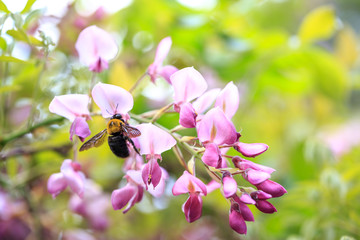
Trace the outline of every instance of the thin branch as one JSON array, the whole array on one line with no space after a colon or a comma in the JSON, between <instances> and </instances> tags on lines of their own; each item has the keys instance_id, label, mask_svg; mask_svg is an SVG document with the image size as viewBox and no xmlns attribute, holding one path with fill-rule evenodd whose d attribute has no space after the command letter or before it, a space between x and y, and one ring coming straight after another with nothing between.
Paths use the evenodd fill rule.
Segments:
<instances>
[{"instance_id":1,"label":"thin branch","mask_svg":"<svg viewBox=\"0 0 360 240\"><path fill-rule=\"evenodd\" d=\"M38 128L51 125L53 124L62 122L65 118L61 117L56 117L58 118L47 119L34 125L27 128L23 130L17 132L8 136L3 137L5 138L0 139L0 149L1 149L8 143L25 135L33 131Z\"/></svg>"}]
</instances>

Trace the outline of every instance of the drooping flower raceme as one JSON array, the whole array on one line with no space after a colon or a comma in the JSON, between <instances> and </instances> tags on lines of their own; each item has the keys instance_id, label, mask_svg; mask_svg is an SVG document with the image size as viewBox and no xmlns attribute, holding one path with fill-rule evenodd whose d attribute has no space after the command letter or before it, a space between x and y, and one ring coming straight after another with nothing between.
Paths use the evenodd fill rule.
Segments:
<instances>
[{"instance_id":1,"label":"drooping flower raceme","mask_svg":"<svg viewBox=\"0 0 360 240\"><path fill-rule=\"evenodd\" d=\"M71 121L72 123L70 130L70 140L73 140L73 135L77 135L80 139L82 141L91 134L89 127L86 121L90 119L90 114L88 109L89 97L83 94L70 94L68 95L55 96L51 102L49 106L49 111L64 117Z\"/></svg>"},{"instance_id":2,"label":"drooping flower raceme","mask_svg":"<svg viewBox=\"0 0 360 240\"><path fill-rule=\"evenodd\" d=\"M118 52L118 47L114 39L109 33L102 29L98 27L93 25L86 28L81 32L76 42L75 47L79 55L80 62L89 67L89 70L96 72L101 72L108 68L109 61L115 58Z\"/></svg>"},{"instance_id":3,"label":"drooping flower raceme","mask_svg":"<svg viewBox=\"0 0 360 240\"><path fill-rule=\"evenodd\" d=\"M172 41L170 37L165 37L167 38L162 39L158 45L156 52L154 61L148 68L147 73L148 73L150 77L152 82L155 83L155 80L160 76L164 78L167 82L171 84L170 77L170 76L178 70L177 68L171 65L169 65L163 66L163 62L168 54L170 50L172 43Z\"/></svg>"},{"instance_id":4,"label":"drooping flower raceme","mask_svg":"<svg viewBox=\"0 0 360 240\"><path fill-rule=\"evenodd\" d=\"M48 191L54 198L63 191L69 186L71 190L81 198L83 197L84 193L85 175L81 171L81 166L80 164L69 159L65 159L62 164L59 173L52 174L48 180L47 187Z\"/></svg>"}]
</instances>

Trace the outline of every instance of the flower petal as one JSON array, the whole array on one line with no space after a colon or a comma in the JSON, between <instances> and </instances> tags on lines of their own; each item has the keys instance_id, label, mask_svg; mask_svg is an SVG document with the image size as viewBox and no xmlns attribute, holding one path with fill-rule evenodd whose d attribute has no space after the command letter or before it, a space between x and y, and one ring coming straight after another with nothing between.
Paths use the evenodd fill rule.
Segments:
<instances>
[{"instance_id":1,"label":"flower petal","mask_svg":"<svg viewBox=\"0 0 360 240\"><path fill-rule=\"evenodd\" d=\"M245 179L251 183L251 184L255 185L260 183L270 178L271 176L270 174L262 171L259 171L251 169L247 169L243 174L244 179Z\"/></svg>"},{"instance_id":2,"label":"flower petal","mask_svg":"<svg viewBox=\"0 0 360 240\"><path fill-rule=\"evenodd\" d=\"M179 70L175 67L171 65L167 65L162 67L161 67L158 74L164 78L170 85L171 83L170 76Z\"/></svg>"},{"instance_id":3,"label":"flower petal","mask_svg":"<svg viewBox=\"0 0 360 240\"><path fill-rule=\"evenodd\" d=\"M267 145L263 143L248 143L238 142L236 143L235 144L234 149L241 153L243 156L248 157L254 157L263 153L268 149L268 145Z\"/></svg>"},{"instance_id":4,"label":"flower petal","mask_svg":"<svg viewBox=\"0 0 360 240\"><path fill-rule=\"evenodd\" d=\"M171 37L166 37L160 41L157 47L154 60L154 64L158 65L162 65L163 62L167 56L170 50L172 43Z\"/></svg>"},{"instance_id":5,"label":"flower petal","mask_svg":"<svg viewBox=\"0 0 360 240\"><path fill-rule=\"evenodd\" d=\"M95 102L99 107L101 109L102 115L105 119L111 117L116 114L125 114L132 109L133 105L133 98L131 94L123 88L109 84L99 83L94 86L92 92L92 96Z\"/></svg>"},{"instance_id":6,"label":"flower petal","mask_svg":"<svg viewBox=\"0 0 360 240\"><path fill-rule=\"evenodd\" d=\"M257 164L251 161L244 159L243 159L238 156L236 156L232 158L232 160L235 166L241 170L245 170L249 168L259 171L265 172L270 174L277 170L274 169L260 164Z\"/></svg>"},{"instance_id":7,"label":"flower petal","mask_svg":"<svg viewBox=\"0 0 360 240\"><path fill-rule=\"evenodd\" d=\"M279 184L275 182L270 180L267 180L263 182L254 186L258 187L257 188L267 193L272 195L272 197L279 197L283 195L287 192L285 188Z\"/></svg>"},{"instance_id":8,"label":"flower petal","mask_svg":"<svg viewBox=\"0 0 360 240\"><path fill-rule=\"evenodd\" d=\"M216 107L216 108L210 110L206 114L202 119L197 125L197 131L199 139L202 143L212 142L218 145L228 144L232 144L236 142L238 138L238 135L234 126L232 122L228 119L220 108Z\"/></svg>"},{"instance_id":9,"label":"flower petal","mask_svg":"<svg viewBox=\"0 0 360 240\"><path fill-rule=\"evenodd\" d=\"M239 93L238 88L232 83L234 82L229 82L225 87L219 94L217 98L214 106L216 107L220 107L228 118L231 119L236 112L238 108L239 104Z\"/></svg>"},{"instance_id":10,"label":"flower petal","mask_svg":"<svg viewBox=\"0 0 360 240\"><path fill-rule=\"evenodd\" d=\"M221 164L222 160L220 151L218 147L215 143L210 143L205 145L205 151L201 159L202 159L203 162L208 165L217 168L221 168Z\"/></svg>"},{"instance_id":11,"label":"flower petal","mask_svg":"<svg viewBox=\"0 0 360 240\"><path fill-rule=\"evenodd\" d=\"M230 174L224 174L224 177L222 178L223 188L224 195L226 198L230 198L232 196L236 193L238 188L237 183L231 176Z\"/></svg>"},{"instance_id":12,"label":"flower petal","mask_svg":"<svg viewBox=\"0 0 360 240\"><path fill-rule=\"evenodd\" d=\"M194 109L190 103L185 103L181 105L179 120L180 125L187 128L194 128L196 125L196 118L197 114L196 114Z\"/></svg>"},{"instance_id":13,"label":"flower petal","mask_svg":"<svg viewBox=\"0 0 360 240\"><path fill-rule=\"evenodd\" d=\"M76 43L75 47L79 55L80 62L88 66L94 66L99 59L99 58L108 61L116 57L118 51L118 47L113 37L109 33L98 27L93 25L86 28L80 33Z\"/></svg>"},{"instance_id":14,"label":"flower petal","mask_svg":"<svg viewBox=\"0 0 360 240\"><path fill-rule=\"evenodd\" d=\"M140 130L141 134L142 135L135 139L137 139L139 143L140 147L140 153L143 154L161 154L161 153L170 149L176 144L176 141L170 134L156 126L150 123L146 123L148 124L141 124L136 126L137 129Z\"/></svg>"},{"instance_id":15,"label":"flower petal","mask_svg":"<svg viewBox=\"0 0 360 240\"><path fill-rule=\"evenodd\" d=\"M47 188L49 193L52 194L53 198L54 198L60 193L64 190L66 189L67 185L66 179L62 173L54 173L56 174L52 174L48 180L47 184Z\"/></svg>"},{"instance_id":16,"label":"flower petal","mask_svg":"<svg viewBox=\"0 0 360 240\"><path fill-rule=\"evenodd\" d=\"M207 84L205 80L201 74L196 70L192 67L187 67L189 68L184 68L174 73L170 78L172 84L174 88L174 103L179 105L185 102L188 102L200 96L204 93L207 88Z\"/></svg>"},{"instance_id":17,"label":"flower petal","mask_svg":"<svg viewBox=\"0 0 360 240\"><path fill-rule=\"evenodd\" d=\"M65 95L55 96L54 98L51 102L49 106L49 111L53 113L57 114L66 118L72 122L77 116L81 116L85 117L90 115L88 108L89 99L88 95L80 94L67 94L69 95Z\"/></svg>"},{"instance_id":18,"label":"flower petal","mask_svg":"<svg viewBox=\"0 0 360 240\"><path fill-rule=\"evenodd\" d=\"M178 195L191 192L192 193L198 192L207 195L207 189L205 184L199 179L192 175L188 172L184 171L183 175L178 178L174 185L172 189L173 195Z\"/></svg>"},{"instance_id":19,"label":"flower petal","mask_svg":"<svg viewBox=\"0 0 360 240\"><path fill-rule=\"evenodd\" d=\"M111 202L114 210L118 210L121 209L127 205L132 198L134 198L137 192L137 187L133 185L128 183L125 187L113 191L111 197Z\"/></svg>"},{"instance_id":20,"label":"flower petal","mask_svg":"<svg viewBox=\"0 0 360 240\"><path fill-rule=\"evenodd\" d=\"M222 185L214 180L211 180L206 186L207 192L208 194L215 190L220 188L221 186Z\"/></svg>"},{"instance_id":21,"label":"flower petal","mask_svg":"<svg viewBox=\"0 0 360 240\"><path fill-rule=\"evenodd\" d=\"M202 213L202 198L195 193L191 193L189 197L183 206L183 210L185 214L186 220L190 223L195 221L201 217Z\"/></svg>"},{"instance_id":22,"label":"flower petal","mask_svg":"<svg viewBox=\"0 0 360 240\"><path fill-rule=\"evenodd\" d=\"M220 91L219 87L214 89L212 89L206 92L196 99L192 104L197 114L203 114L213 103L218 95Z\"/></svg>"},{"instance_id":23,"label":"flower petal","mask_svg":"<svg viewBox=\"0 0 360 240\"><path fill-rule=\"evenodd\" d=\"M70 131L70 138L71 142L74 134L78 136L82 142L86 139L85 138L91 135L91 132L85 118L81 117L76 117L71 126Z\"/></svg>"},{"instance_id":24,"label":"flower petal","mask_svg":"<svg viewBox=\"0 0 360 240\"><path fill-rule=\"evenodd\" d=\"M161 176L161 178L159 183L156 187L150 187L149 186L148 191L152 196L156 197L160 197L164 192L166 184L165 180L168 178L168 174L166 170L165 169L160 167L161 171L162 171Z\"/></svg>"},{"instance_id":25,"label":"flower petal","mask_svg":"<svg viewBox=\"0 0 360 240\"><path fill-rule=\"evenodd\" d=\"M261 212L270 214L276 212L277 212L276 208L269 202L265 200L258 200L255 205Z\"/></svg>"},{"instance_id":26,"label":"flower petal","mask_svg":"<svg viewBox=\"0 0 360 240\"><path fill-rule=\"evenodd\" d=\"M85 176L84 176L82 172L76 171L73 169L72 161L69 159L66 160L65 159L61 167L61 172L64 176L68 184L72 191L82 198L84 193Z\"/></svg>"},{"instance_id":27,"label":"flower petal","mask_svg":"<svg viewBox=\"0 0 360 240\"><path fill-rule=\"evenodd\" d=\"M233 209L233 205L232 205L229 216L229 224L231 228L235 231L240 234L246 234L247 232L247 227L242 215L241 215L238 205L237 208Z\"/></svg>"},{"instance_id":28,"label":"flower petal","mask_svg":"<svg viewBox=\"0 0 360 240\"><path fill-rule=\"evenodd\" d=\"M154 188L159 184L161 178L162 172L156 158L151 158L148 163L146 163L142 171L142 178L145 185L147 186L151 184L152 184Z\"/></svg>"}]
</instances>

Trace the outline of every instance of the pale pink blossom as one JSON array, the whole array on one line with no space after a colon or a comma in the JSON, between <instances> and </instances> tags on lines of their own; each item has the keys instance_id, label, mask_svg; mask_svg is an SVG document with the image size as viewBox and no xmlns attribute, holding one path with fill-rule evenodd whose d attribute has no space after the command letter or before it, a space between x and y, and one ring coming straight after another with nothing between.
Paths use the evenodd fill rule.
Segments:
<instances>
[{"instance_id":1,"label":"pale pink blossom","mask_svg":"<svg viewBox=\"0 0 360 240\"><path fill-rule=\"evenodd\" d=\"M162 39L158 45L156 52L154 61L148 68L147 73L148 73L150 77L152 82L155 83L155 80L160 76L164 78L167 82L171 84L170 77L170 76L178 70L177 68L171 65L169 65L163 66L163 62L168 54L170 50L172 43L172 41L170 37L165 37L167 38Z\"/></svg>"},{"instance_id":2,"label":"pale pink blossom","mask_svg":"<svg viewBox=\"0 0 360 240\"><path fill-rule=\"evenodd\" d=\"M237 183L230 173L225 171L223 174L222 180L223 188L224 197L229 198L235 194L236 194L238 188Z\"/></svg>"},{"instance_id":3,"label":"pale pink blossom","mask_svg":"<svg viewBox=\"0 0 360 240\"><path fill-rule=\"evenodd\" d=\"M136 139L139 143L140 149L140 154L146 155L147 162L142 170L142 177L144 182L147 186L152 184L154 189L158 185L161 179L162 172L157 161L159 158L161 161L161 153L170 149L176 144L176 140L167 132L152 124L148 123L149 124L141 124L136 126L142 134Z\"/></svg>"},{"instance_id":4,"label":"pale pink blossom","mask_svg":"<svg viewBox=\"0 0 360 240\"><path fill-rule=\"evenodd\" d=\"M205 80L201 74L196 70L192 67L188 67L180 70L173 74L170 79L174 89L174 98L175 110L179 112L180 111L180 107L183 103L188 102L200 96L205 92L207 88L207 84Z\"/></svg>"},{"instance_id":5,"label":"pale pink blossom","mask_svg":"<svg viewBox=\"0 0 360 240\"><path fill-rule=\"evenodd\" d=\"M134 103L132 95L127 91L121 87L109 84L97 83L94 87L92 91L92 96L95 102L99 107L101 111L104 118L109 118L116 114L120 114L125 116L132 108Z\"/></svg>"},{"instance_id":6,"label":"pale pink blossom","mask_svg":"<svg viewBox=\"0 0 360 240\"><path fill-rule=\"evenodd\" d=\"M109 33L104 30L93 25L86 28L81 32L76 42L75 47L79 55L80 62L89 67L89 70L96 72L101 72L108 68L108 62L116 57L118 51L118 47L113 37Z\"/></svg>"},{"instance_id":7,"label":"pale pink blossom","mask_svg":"<svg viewBox=\"0 0 360 240\"><path fill-rule=\"evenodd\" d=\"M210 110L204 115L202 119L197 125L197 133L200 141L204 144L211 142L220 145L227 144L231 144L235 143L238 139L239 135L236 131L235 127L231 121L227 118L222 110L218 107L217 107Z\"/></svg>"},{"instance_id":8,"label":"pale pink blossom","mask_svg":"<svg viewBox=\"0 0 360 240\"><path fill-rule=\"evenodd\" d=\"M47 187L48 191L54 198L68 187L81 198L83 197L84 193L85 176L81 171L81 166L80 164L69 159L63 161L60 169L60 173L52 174L48 180Z\"/></svg>"},{"instance_id":9,"label":"pale pink blossom","mask_svg":"<svg viewBox=\"0 0 360 240\"><path fill-rule=\"evenodd\" d=\"M73 123L70 128L70 140L72 140L74 134L78 136L82 142L91 134L89 127L86 121L90 119L90 113L88 109L88 104L90 100L88 96L83 94L70 94L66 95L55 96L51 102L49 106L49 111L53 113L57 114L66 118Z\"/></svg>"},{"instance_id":10,"label":"pale pink blossom","mask_svg":"<svg viewBox=\"0 0 360 240\"><path fill-rule=\"evenodd\" d=\"M220 91L220 89L219 88L215 88L207 91L192 102L192 105L198 115L203 114L209 109L216 99Z\"/></svg>"},{"instance_id":11,"label":"pale pink blossom","mask_svg":"<svg viewBox=\"0 0 360 240\"><path fill-rule=\"evenodd\" d=\"M220 107L228 118L230 119L233 117L237 110L239 105L239 93L238 88L232 83L234 82L229 82L225 87L218 95L214 106L216 107Z\"/></svg>"}]
</instances>

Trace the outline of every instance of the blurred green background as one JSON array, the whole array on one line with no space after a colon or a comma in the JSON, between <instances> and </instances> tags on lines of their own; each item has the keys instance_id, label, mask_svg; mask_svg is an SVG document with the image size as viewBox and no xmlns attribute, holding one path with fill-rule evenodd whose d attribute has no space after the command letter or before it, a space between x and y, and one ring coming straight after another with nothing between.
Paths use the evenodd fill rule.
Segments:
<instances>
[{"instance_id":1,"label":"blurred green background","mask_svg":"<svg viewBox=\"0 0 360 240\"><path fill-rule=\"evenodd\" d=\"M271 146L266 153L256 158L256 162L275 168L272 179L283 185L288 191L282 198L270 200L279 212L269 215L252 208L256 221L248 224L247 236L237 235L228 225L229 204L218 190L204 198L203 217L191 225L186 221L180 208L187 196L172 197L171 192L156 202L147 194L143 202L126 214L109 209L110 225L105 232L92 232L97 239L338 239L360 239L360 120L359 116L360 94L360 63L359 58L360 0L247 0L231 1L145 0L121 1L124 5L118 9L104 8L94 13L88 9L89 1L81 0L72 3L59 15L55 15L38 2L33 1L23 2L19 10L12 10L6 1L0 1L0 50L1 106L0 121L2 156L0 164L0 187L15 199L23 199L26 204L25 211L18 216L33 230L28 239L56 239L70 229L89 229L88 222L68 210L69 192L62 193L54 201L46 190L46 182L51 173L58 172L64 158L73 158L68 131L71 124L67 121L35 129L30 133L5 143L4 139L33 125L57 117L48 112L48 105L55 95L74 93L87 94L91 75L87 68L79 64L74 47L78 35L84 27L94 24L112 33L119 44L121 51L108 70L98 75L98 80L129 89L153 61L156 46L162 38L170 35L174 43L166 62L180 68L193 66L203 74L210 87L223 87L231 80L238 86L240 93L240 107L233 121L244 142L263 142ZM88 177L94 179L109 195L122 179L122 160L116 159L107 147L78 154L78 159ZM172 100L167 85L160 80L155 87L147 78L134 94L135 104L132 112L138 114L163 106ZM183 171L170 150L163 155L162 165L171 175L169 186ZM105 128L106 121L100 117L94 117L90 124L92 134ZM158 122L169 128L176 126L178 119L175 113L161 118ZM186 134L195 134L190 130Z\"/></svg>"}]
</instances>

